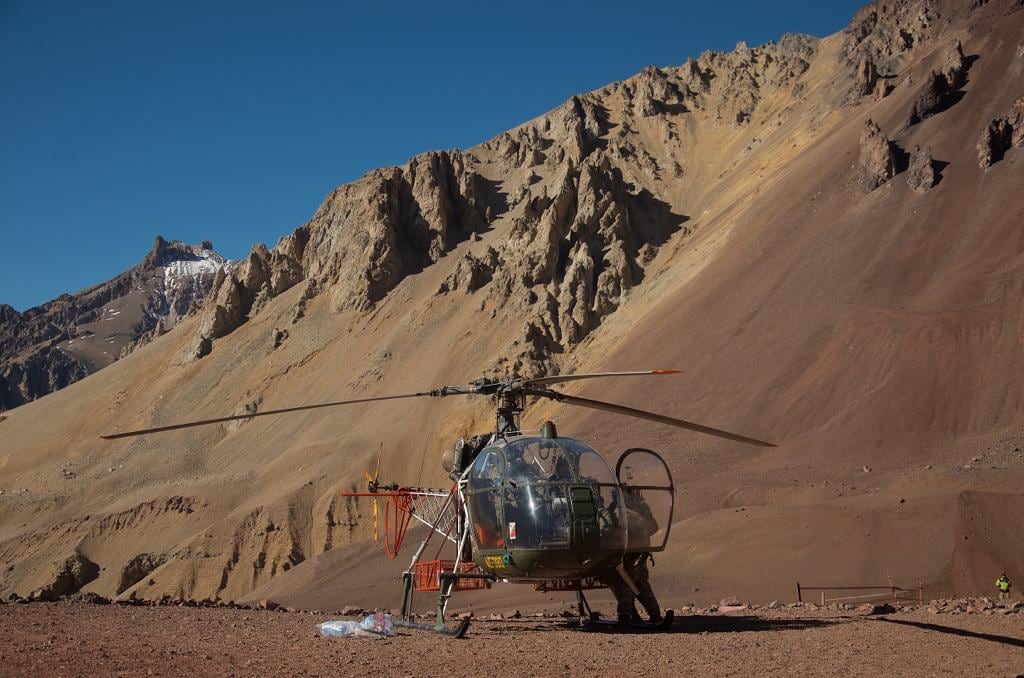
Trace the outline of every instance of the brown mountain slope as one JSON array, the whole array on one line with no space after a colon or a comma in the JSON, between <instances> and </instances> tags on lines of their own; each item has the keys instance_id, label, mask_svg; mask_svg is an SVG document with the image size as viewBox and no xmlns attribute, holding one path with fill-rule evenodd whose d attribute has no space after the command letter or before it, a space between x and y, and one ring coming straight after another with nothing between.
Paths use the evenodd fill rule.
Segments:
<instances>
[{"instance_id":1,"label":"brown mountain slope","mask_svg":"<svg viewBox=\"0 0 1024 678\"><path fill-rule=\"evenodd\" d=\"M1024 93L1019 57L1024 13L1015 2L993 0L974 8L955 2L880 2L858 13L848 30L823 40L795 36L760 48L706 54L677 68L652 69L587 95L473 149L421 155L402 167L379 170L331 194L313 219L270 251L260 248L218 284L204 313L82 383L18 409L0 424L0 589L27 592L40 587L231 599L268 590L308 602L328 567L338 576L325 602L373 603L392 576L361 551L369 529L368 507L336 498L339 490L355 487L379 440L385 441L384 475L407 483L441 483L436 458L452 438L490 425L486 403L440 401L390 403L105 443L96 434L217 414L462 383L486 371L683 367L683 376L589 386L577 392L774 439L780 447L765 452L635 421L541 407L529 413L526 425L557 416L562 431L591 441L612 459L623 446L643 445L664 451L681 489L672 543L653 571L668 604L734 594L762 599L791 595L792 584L925 583L931 591L975 592L988 586L995 567L1021 579L1021 455L1019 443L1022 261L1018 98Z\"/></svg>"}]
</instances>

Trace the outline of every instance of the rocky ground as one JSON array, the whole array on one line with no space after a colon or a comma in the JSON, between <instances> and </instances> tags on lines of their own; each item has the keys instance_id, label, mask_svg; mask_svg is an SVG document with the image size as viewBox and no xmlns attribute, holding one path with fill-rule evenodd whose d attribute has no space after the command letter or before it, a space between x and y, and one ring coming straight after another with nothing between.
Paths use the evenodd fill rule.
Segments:
<instances>
[{"instance_id":1,"label":"rocky ground","mask_svg":"<svg viewBox=\"0 0 1024 678\"><path fill-rule=\"evenodd\" d=\"M0 605L0 675L194 675L229 676L278 675L581 675L853 675L963 675L1018 676L1024 673L1024 617L996 607L984 615L981 601L965 602L964 609L979 604L978 614L946 614L914 609L879 615L858 610L837 612L804 608L742 610L726 613L681 613L668 633L580 630L572 620L543 617L474 621L467 639L456 640L426 632L400 629L396 637L383 640L328 639L317 636L317 625L337 614L178 606L94 605L72 602Z\"/></svg>"}]
</instances>

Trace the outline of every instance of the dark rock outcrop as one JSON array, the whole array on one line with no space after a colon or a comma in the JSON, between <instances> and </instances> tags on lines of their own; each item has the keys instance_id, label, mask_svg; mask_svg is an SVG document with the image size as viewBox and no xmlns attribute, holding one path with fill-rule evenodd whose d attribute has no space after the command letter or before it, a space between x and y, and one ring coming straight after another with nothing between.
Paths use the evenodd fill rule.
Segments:
<instances>
[{"instance_id":1,"label":"dark rock outcrop","mask_svg":"<svg viewBox=\"0 0 1024 678\"><path fill-rule=\"evenodd\" d=\"M279 348L289 336L288 330L274 327L271 334L272 348L275 349Z\"/></svg>"},{"instance_id":2,"label":"dark rock outcrop","mask_svg":"<svg viewBox=\"0 0 1024 678\"><path fill-rule=\"evenodd\" d=\"M54 564L49 575L50 580L42 587L32 592L30 596L33 600L54 601L63 596L74 594L99 576L100 567L77 551L65 559Z\"/></svg>"},{"instance_id":3,"label":"dark rock outcrop","mask_svg":"<svg viewBox=\"0 0 1024 678\"><path fill-rule=\"evenodd\" d=\"M499 260L497 251L488 246L483 255L478 257L470 253L465 255L456 266L455 270L441 283L438 294L445 294L459 290L467 292L473 292L483 287L490 282L498 265Z\"/></svg>"},{"instance_id":4,"label":"dark rock outcrop","mask_svg":"<svg viewBox=\"0 0 1024 678\"><path fill-rule=\"evenodd\" d=\"M750 48L744 43L739 43L733 52L706 52L695 62L681 69L686 89L701 95L703 106L713 108L716 117L723 122L740 125L749 120L764 94L768 91L793 86L808 68L817 51L817 39L807 35L787 34L778 42L770 42L760 47Z\"/></svg>"},{"instance_id":5,"label":"dark rock outcrop","mask_svg":"<svg viewBox=\"0 0 1024 678\"><path fill-rule=\"evenodd\" d=\"M980 168L986 168L1001 160L1012 145L1013 129L1005 119L998 118L991 121L982 134L977 145L979 164Z\"/></svg>"},{"instance_id":6,"label":"dark rock outcrop","mask_svg":"<svg viewBox=\"0 0 1024 678\"><path fill-rule=\"evenodd\" d=\"M951 93L948 84L944 76L936 71L931 71L925 80L924 86L912 104L908 117L908 124L913 125L919 123L924 119L940 111L946 98Z\"/></svg>"},{"instance_id":7,"label":"dark rock outcrop","mask_svg":"<svg viewBox=\"0 0 1024 678\"><path fill-rule=\"evenodd\" d=\"M911 153L909 167L907 173L907 182L915 191L924 192L933 187L938 181L938 175L932 153L931 148L923 148L918 147Z\"/></svg>"},{"instance_id":8,"label":"dark rock outcrop","mask_svg":"<svg viewBox=\"0 0 1024 678\"><path fill-rule=\"evenodd\" d=\"M629 290L643 279L645 265L650 261L649 251L658 247L683 226L686 216L671 213L670 207L645 191L633 192L620 171L605 158L587 159L579 169L569 168L553 192L536 198L515 222L499 255L501 262L489 292L497 305L511 303L533 318L525 329L515 361L521 366L538 366L544 354L559 353L579 343L599 325L603 318L616 310Z\"/></svg>"},{"instance_id":9,"label":"dark rock outcrop","mask_svg":"<svg viewBox=\"0 0 1024 678\"><path fill-rule=\"evenodd\" d=\"M986 168L1003 159L1004 155L1012 148L1024 146L1024 96L1014 102L1006 116L992 120L982 133L977 147L980 168Z\"/></svg>"},{"instance_id":10,"label":"dark rock outcrop","mask_svg":"<svg viewBox=\"0 0 1024 678\"><path fill-rule=\"evenodd\" d=\"M945 57L941 70L931 71L926 79L922 89L912 104L908 117L908 125L914 125L929 117L945 110L957 102L964 95L960 90L966 83L970 62L964 55L959 40Z\"/></svg>"},{"instance_id":11,"label":"dark rock outcrop","mask_svg":"<svg viewBox=\"0 0 1024 678\"><path fill-rule=\"evenodd\" d=\"M0 411L7 410L38 398L65 387L91 374L89 366L61 350L52 343L48 343L34 350L30 349L14 356L3 362L0 368Z\"/></svg>"},{"instance_id":12,"label":"dark rock outcrop","mask_svg":"<svg viewBox=\"0 0 1024 678\"><path fill-rule=\"evenodd\" d=\"M971 62L964 54L961 41L957 40L955 44L945 56L941 71L942 75L945 79L950 90L958 90L966 85L968 72Z\"/></svg>"},{"instance_id":13,"label":"dark rock outcrop","mask_svg":"<svg viewBox=\"0 0 1024 678\"><path fill-rule=\"evenodd\" d=\"M865 192L870 192L896 175L899 170L899 155L896 147L873 120L868 119L860 139L859 167L858 186Z\"/></svg>"},{"instance_id":14,"label":"dark rock outcrop","mask_svg":"<svg viewBox=\"0 0 1024 678\"><path fill-rule=\"evenodd\" d=\"M242 325L270 300L302 281L309 281L295 316L296 321L304 312L305 303L315 294L330 289L332 308L367 310L378 302L406 276L440 259L457 243L484 229L494 215L504 210L504 204L489 182L468 167L467 157L460 151L441 151L415 157L404 166L375 170L357 182L340 187L331 193L309 223L282 239L272 251L258 245L239 266L215 282L212 303L205 309L199 330L185 357L193 361L212 351L214 341Z\"/></svg>"},{"instance_id":15,"label":"dark rock outcrop","mask_svg":"<svg viewBox=\"0 0 1024 678\"><path fill-rule=\"evenodd\" d=\"M849 69L849 83L839 97L846 103L853 103L863 96L871 95L877 100L886 97L895 87L890 80L902 71L904 59L914 47L932 37L938 30L940 15L938 3L933 0L895 0L894 2L871 3L859 10L847 28L842 32L841 57Z\"/></svg>"},{"instance_id":16,"label":"dark rock outcrop","mask_svg":"<svg viewBox=\"0 0 1024 678\"><path fill-rule=\"evenodd\" d=\"M147 553L140 553L129 560L123 567L120 575L116 593L120 594L141 581L159 567L166 561L166 556Z\"/></svg>"},{"instance_id":17,"label":"dark rock outcrop","mask_svg":"<svg viewBox=\"0 0 1024 678\"><path fill-rule=\"evenodd\" d=\"M938 5L934 0L896 0L892 2L869 4L857 12L850 24L843 32L841 49L844 59L854 68L866 58L877 67L880 72L895 73L901 71L902 59L912 48L934 34L939 24L940 15Z\"/></svg>"},{"instance_id":18,"label":"dark rock outcrop","mask_svg":"<svg viewBox=\"0 0 1024 678\"><path fill-rule=\"evenodd\" d=\"M868 57L862 56L857 66L855 73L855 89L854 91L857 96L865 96L874 92L879 80L879 75L876 65Z\"/></svg>"}]
</instances>

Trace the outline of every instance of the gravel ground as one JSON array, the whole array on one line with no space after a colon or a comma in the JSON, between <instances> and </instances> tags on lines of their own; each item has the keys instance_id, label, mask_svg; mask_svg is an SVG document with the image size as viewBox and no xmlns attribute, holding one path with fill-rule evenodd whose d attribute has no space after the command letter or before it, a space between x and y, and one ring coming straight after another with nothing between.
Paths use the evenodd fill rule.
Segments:
<instances>
[{"instance_id":1,"label":"gravel ground","mask_svg":"<svg viewBox=\"0 0 1024 678\"><path fill-rule=\"evenodd\" d=\"M572 628L567 622L545 619L474 622L466 639L456 640L426 632L400 629L400 635L386 640L328 639L317 637L316 625L331 615L212 608L107 606L70 603L0 605L0 676L184 675L235 676L300 675L531 676L566 675L724 675L747 676L837 675L856 676L899 675L975 675L1016 677L1024 674L1024 616L899 613L878 617L802 612L762 612L746 614L682 616L667 633L591 631Z\"/></svg>"}]
</instances>

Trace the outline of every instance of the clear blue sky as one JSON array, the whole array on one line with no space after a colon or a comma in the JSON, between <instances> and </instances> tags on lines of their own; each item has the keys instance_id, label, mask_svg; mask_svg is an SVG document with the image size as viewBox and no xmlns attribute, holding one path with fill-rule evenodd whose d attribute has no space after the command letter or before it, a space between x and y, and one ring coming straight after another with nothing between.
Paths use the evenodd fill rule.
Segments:
<instances>
[{"instance_id":1,"label":"clear blue sky","mask_svg":"<svg viewBox=\"0 0 1024 678\"><path fill-rule=\"evenodd\" d=\"M239 259L258 241L270 244L309 219L328 191L378 166L401 163L424 150L471 146L560 104L570 96L627 77L649 64L675 65L707 49L731 49L742 39L754 46L792 31L822 36L843 28L862 1L700 2L385 2L379 3L309 2L76 1L0 0L0 301L21 310L107 279L141 260L157 235L194 242L210 238L221 253Z\"/></svg>"}]
</instances>

